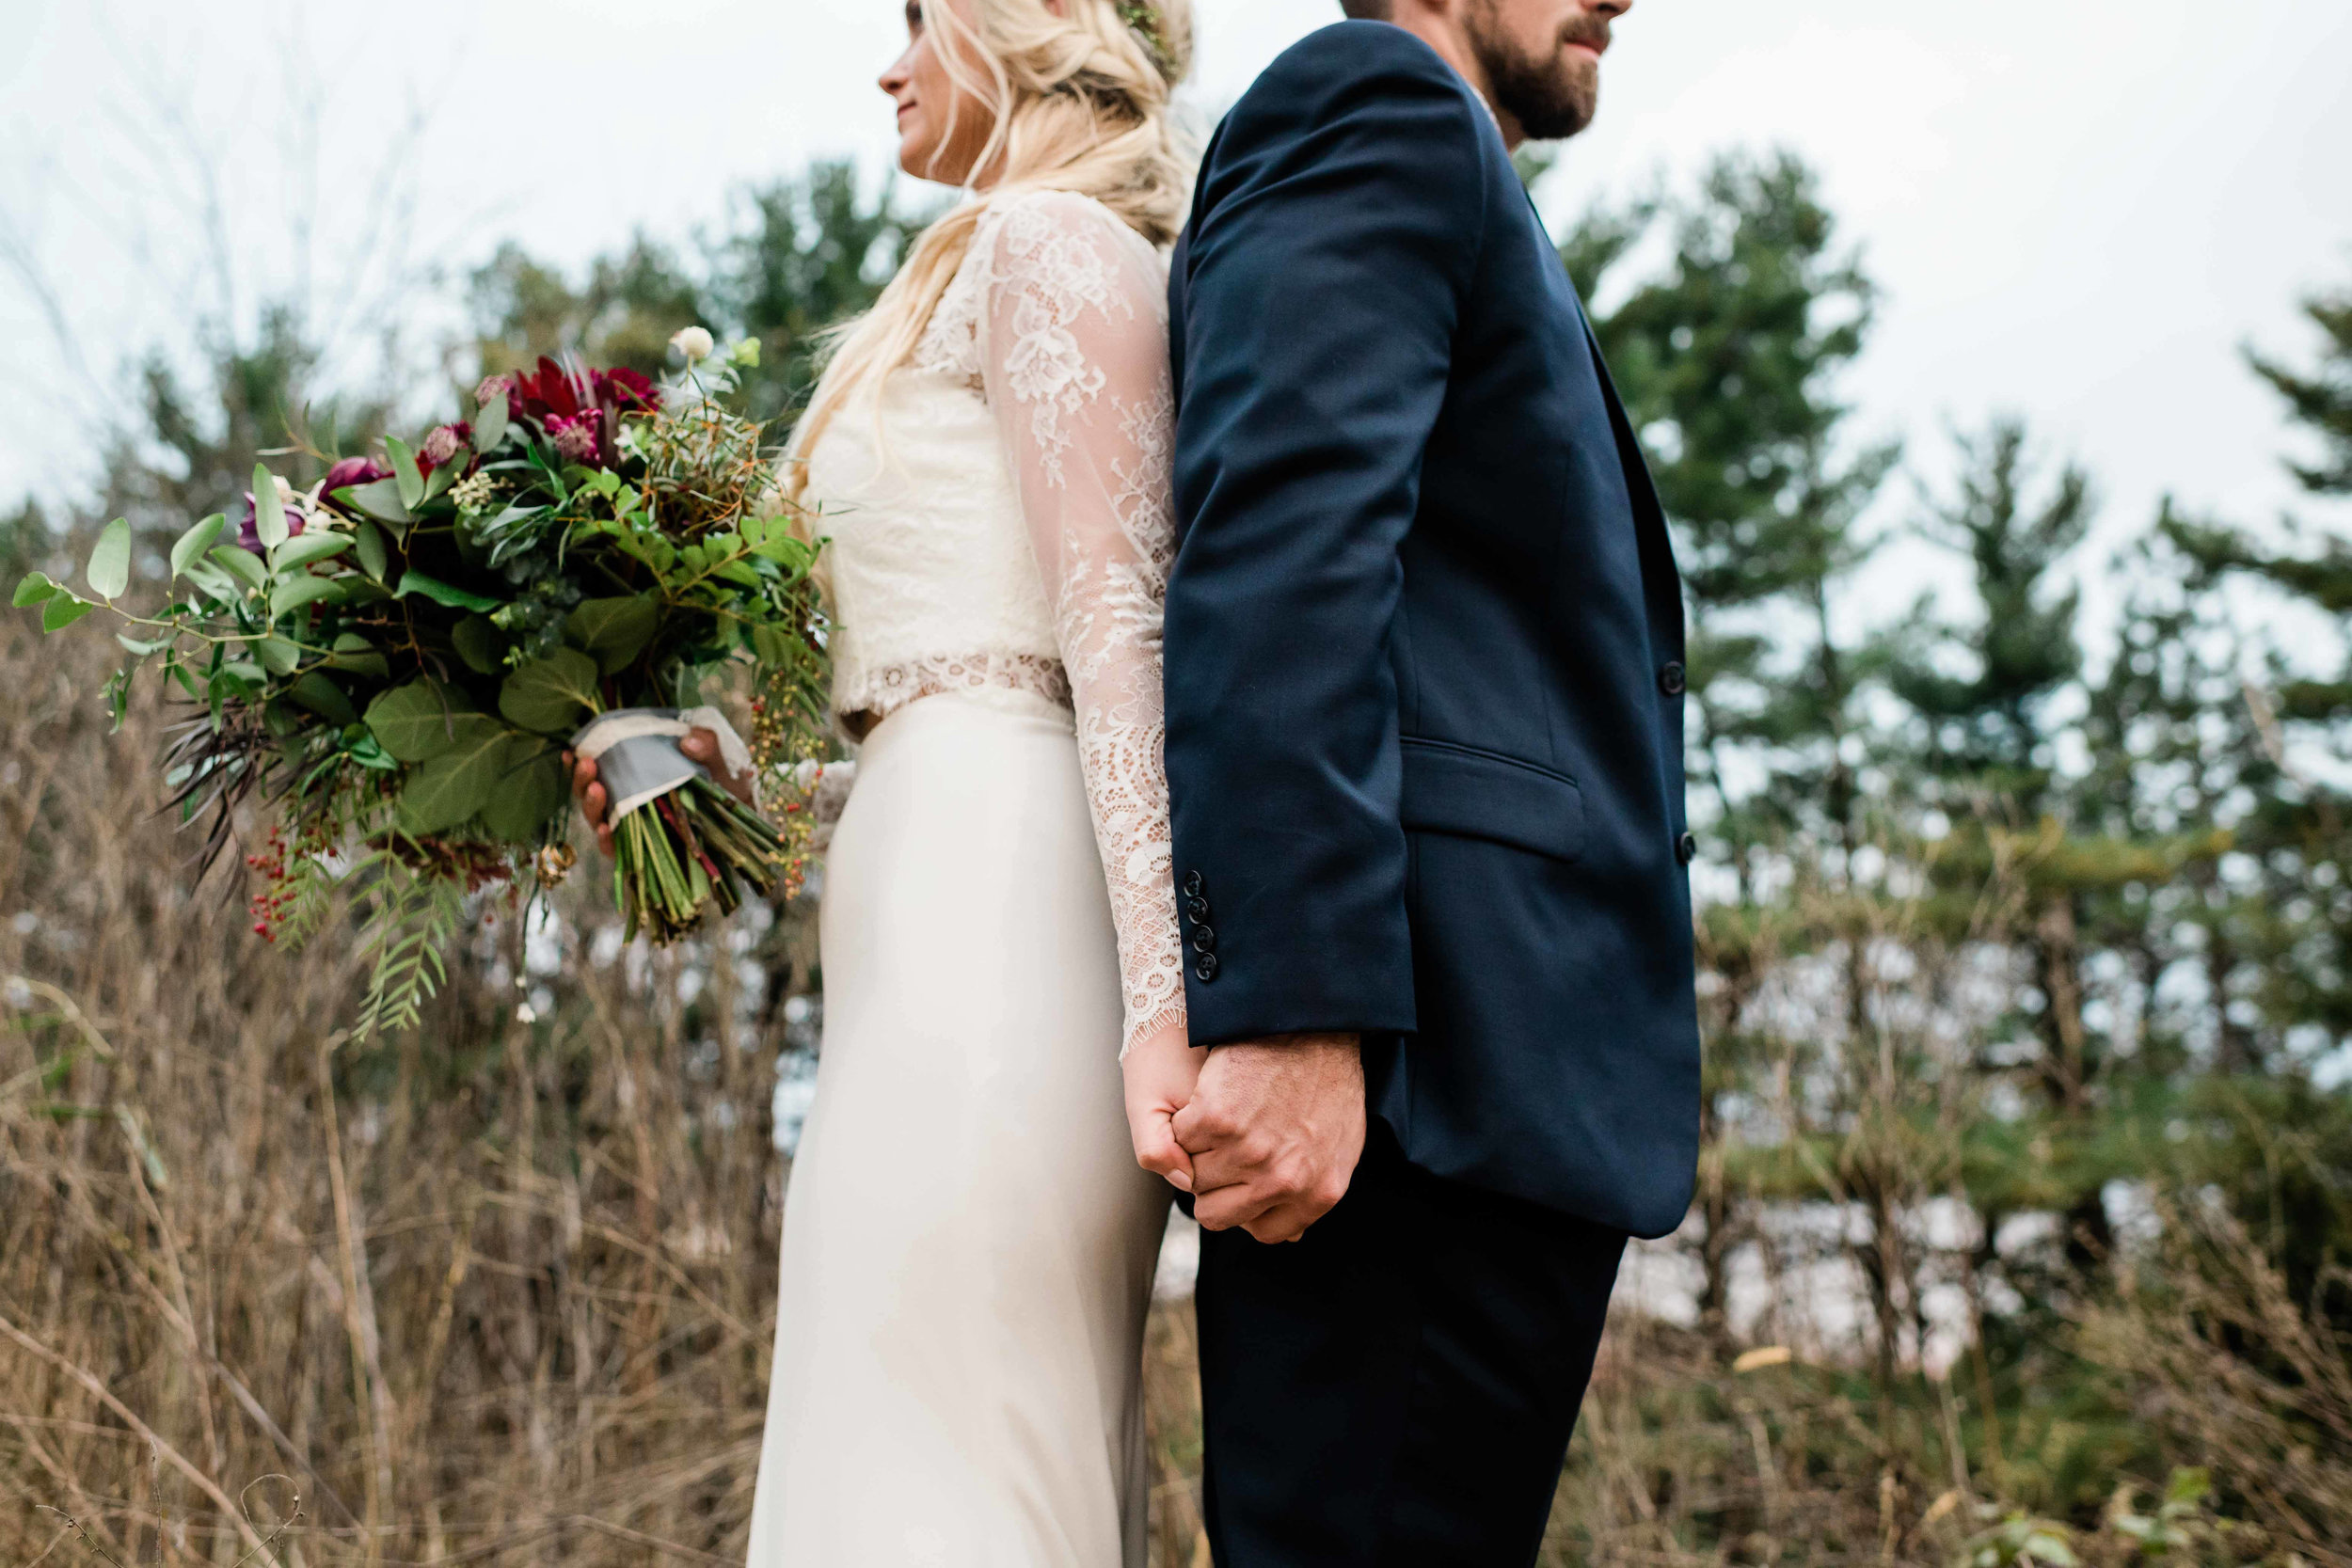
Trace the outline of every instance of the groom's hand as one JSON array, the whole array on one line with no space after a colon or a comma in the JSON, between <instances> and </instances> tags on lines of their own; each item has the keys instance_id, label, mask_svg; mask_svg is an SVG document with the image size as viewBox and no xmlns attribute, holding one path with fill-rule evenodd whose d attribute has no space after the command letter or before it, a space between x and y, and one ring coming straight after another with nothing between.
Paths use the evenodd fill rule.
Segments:
<instances>
[{"instance_id":1,"label":"groom's hand","mask_svg":"<svg viewBox=\"0 0 2352 1568\"><path fill-rule=\"evenodd\" d=\"M1317 1035L1223 1045L1210 1052L1192 1100L1173 1117L1172 1132L1192 1159L1196 1218L1209 1230L1240 1227L1261 1243L1295 1241L1344 1196L1365 1141L1365 1091L1359 1037L1353 1035Z\"/></svg>"}]
</instances>

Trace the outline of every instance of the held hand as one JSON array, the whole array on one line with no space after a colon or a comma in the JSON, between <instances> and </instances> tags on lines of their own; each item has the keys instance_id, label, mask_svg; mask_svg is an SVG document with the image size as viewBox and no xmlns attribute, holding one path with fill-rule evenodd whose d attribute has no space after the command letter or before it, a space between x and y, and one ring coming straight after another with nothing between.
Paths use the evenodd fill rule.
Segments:
<instances>
[{"instance_id":1,"label":"held hand","mask_svg":"<svg viewBox=\"0 0 2352 1568\"><path fill-rule=\"evenodd\" d=\"M564 754L564 765L571 770L573 793L583 817L596 833L599 847L608 857L614 853L612 827L606 816L610 798L598 780L596 762L566 751ZM697 727L679 742L679 751L691 760L704 766L718 784L747 804L754 800L753 780L746 774L732 773L726 768L716 735L709 728Z\"/></svg>"},{"instance_id":2,"label":"held hand","mask_svg":"<svg viewBox=\"0 0 2352 1568\"><path fill-rule=\"evenodd\" d=\"M1296 1240L1344 1196L1365 1142L1365 1092L1359 1037L1322 1034L1229 1045L1212 1051L1190 1102L1173 1117L1172 1130L1193 1163L1196 1219L1212 1231L1239 1226L1262 1243Z\"/></svg>"},{"instance_id":3,"label":"held hand","mask_svg":"<svg viewBox=\"0 0 2352 1568\"><path fill-rule=\"evenodd\" d=\"M1191 1158L1178 1142L1172 1129L1173 1117L1191 1101L1208 1052L1191 1046L1184 1026L1174 1023L1131 1047L1122 1062L1126 1111L1137 1164L1186 1193L1195 1190Z\"/></svg>"}]
</instances>

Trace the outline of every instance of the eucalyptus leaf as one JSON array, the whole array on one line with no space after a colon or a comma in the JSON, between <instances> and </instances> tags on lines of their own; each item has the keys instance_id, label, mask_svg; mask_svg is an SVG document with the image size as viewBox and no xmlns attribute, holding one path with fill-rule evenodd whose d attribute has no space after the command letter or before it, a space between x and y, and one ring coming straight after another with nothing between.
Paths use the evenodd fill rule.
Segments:
<instances>
[{"instance_id":1,"label":"eucalyptus leaf","mask_svg":"<svg viewBox=\"0 0 2352 1568\"><path fill-rule=\"evenodd\" d=\"M240 582L210 562L199 560L190 562L183 574L188 582L202 594L218 602L233 601L241 596L242 589Z\"/></svg>"},{"instance_id":2,"label":"eucalyptus leaf","mask_svg":"<svg viewBox=\"0 0 2352 1568\"><path fill-rule=\"evenodd\" d=\"M354 542L353 536L332 530L318 527L292 539L272 553L271 562L278 572L286 572L335 556L351 547Z\"/></svg>"},{"instance_id":3,"label":"eucalyptus leaf","mask_svg":"<svg viewBox=\"0 0 2352 1568\"><path fill-rule=\"evenodd\" d=\"M538 845L568 799L567 782L556 748L537 736L510 736L497 789L480 813L485 829L502 841L526 847Z\"/></svg>"},{"instance_id":4,"label":"eucalyptus leaf","mask_svg":"<svg viewBox=\"0 0 2352 1568\"><path fill-rule=\"evenodd\" d=\"M368 577L380 582L384 577L388 566L388 555L382 532L373 521L362 519L357 524L354 533L354 546L359 567Z\"/></svg>"},{"instance_id":5,"label":"eucalyptus leaf","mask_svg":"<svg viewBox=\"0 0 2352 1568\"><path fill-rule=\"evenodd\" d=\"M227 569L231 576L241 580L248 588L255 591L266 591L269 573L261 558L240 546L227 545L209 551L208 558Z\"/></svg>"},{"instance_id":6,"label":"eucalyptus leaf","mask_svg":"<svg viewBox=\"0 0 2352 1568\"><path fill-rule=\"evenodd\" d=\"M472 615L459 622L452 630L452 642L460 657L469 668L482 674L494 674L502 670L506 638L486 616Z\"/></svg>"},{"instance_id":7,"label":"eucalyptus leaf","mask_svg":"<svg viewBox=\"0 0 2352 1568\"><path fill-rule=\"evenodd\" d=\"M509 425L509 412L506 397L501 393L481 404L474 421L473 445L476 453L486 455L503 439Z\"/></svg>"},{"instance_id":8,"label":"eucalyptus leaf","mask_svg":"<svg viewBox=\"0 0 2352 1568\"><path fill-rule=\"evenodd\" d=\"M85 569L85 576L91 589L107 601L118 597L128 588L132 547L131 529L127 519L118 518L106 525L93 547Z\"/></svg>"},{"instance_id":9,"label":"eucalyptus leaf","mask_svg":"<svg viewBox=\"0 0 2352 1568\"><path fill-rule=\"evenodd\" d=\"M463 694L422 677L380 694L367 707L363 721L383 749L403 763L418 763L445 753L457 745L460 738L486 728L496 731L501 727L475 709Z\"/></svg>"},{"instance_id":10,"label":"eucalyptus leaf","mask_svg":"<svg viewBox=\"0 0 2352 1568\"><path fill-rule=\"evenodd\" d=\"M451 748L412 770L400 792L399 823L408 832L421 835L446 832L474 817L488 804L501 785L511 734L489 721L469 727Z\"/></svg>"},{"instance_id":11,"label":"eucalyptus leaf","mask_svg":"<svg viewBox=\"0 0 2352 1568\"><path fill-rule=\"evenodd\" d=\"M60 593L48 600L43 609L42 625L44 633L56 631L76 622L97 607L90 602L79 599L69 593Z\"/></svg>"},{"instance_id":12,"label":"eucalyptus leaf","mask_svg":"<svg viewBox=\"0 0 2352 1568\"><path fill-rule=\"evenodd\" d=\"M292 700L338 726L358 722L358 714L349 698L334 681L317 670L305 674L290 688L287 694Z\"/></svg>"},{"instance_id":13,"label":"eucalyptus leaf","mask_svg":"<svg viewBox=\"0 0 2352 1568\"><path fill-rule=\"evenodd\" d=\"M198 560L214 546L226 525L225 515L215 514L200 520L192 526L175 542L170 554L170 570L175 578L186 572L190 564Z\"/></svg>"},{"instance_id":14,"label":"eucalyptus leaf","mask_svg":"<svg viewBox=\"0 0 2352 1568\"><path fill-rule=\"evenodd\" d=\"M12 601L15 608L26 608L44 603L65 590L43 573L33 572L26 575L16 587Z\"/></svg>"},{"instance_id":15,"label":"eucalyptus leaf","mask_svg":"<svg viewBox=\"0 0 2352 1568\"><path fill-rule=\"evenodd\" d=\"M660 604L650 594L588 599L574 609L564 621L564 641L595 657L601 673L612 674L628 666L654 638L661 625Z\"/></svg>"},{"instance_id":16,"label":"eucalyptus leaf","mask_svg":"<svg viewBox=\"0 0 2352 1568\"><path fill-rule=\"evenodd\" d=\"M175 634L169 633L151 639L134 638L124 633L117 632L117 641L128 651L137 657L144 657L151 656L171 646L176 640Z\"/></svg>"},{"instance_id":17,"label":"eucalyptus leaf","mask_svg":"<svg viewBox=\"0 0 2352 1568\"><path fill-rule=\"evenodd\" d=\"M253 497L258 536L264 548L273 549L284 543L290 531L282 501L278 491L276 478L265 466L257 464L253 475Z\"/></svg>"},{"instance_id":18,"label":"eucalyptus leaf","mask_svg":"<svg viewBox=\"0 0 2352 1568\"><path fill-rule=\"evenodd\" d=\"M545 734L568 736L598 705L596 662L575 649L564 648L521 667L505 680L500 694L500 711L509 721L524 729Z\"/></svg>"},{"instance_id":19,"label":"eucalyptus leaf","mask_svg":"<svg viewBox=\"0 0 2352 1568\"><path fill-rule=\"evenodd\" d=\"M336 594L337 586L332 580L310 575L298 575L282 579L272 589L269 599L269 610L273 619L281 617L305 605Z\"/></svg>"},{"instance_id":20,"label":"eucalyptus leaf","mask_svg":"<svg viewBox=\"0 0 2352 1568\"><path fill-rule=\"evenodd\" d=\"M332 669L382 678L389 674L389 660L367 639L355 633L345 633L337 638L332 650L325 661Z\"/></svg>"},{"instance_id":21,"label":"eucalyptus leaf","mask_svg":"<svg viewBox=\"0 0 2352 1568\"><path fill-rule=\"evenodd\" d=\"M405 574L395 591L395 596L421 595L447 607L485 612L500 608L501 601L471 593L411 569Z\"/></svg>"},{"instance_id":22,"label":"eucalyptus leaf","mask_svg":"<svg viewBox=\"0 0 2352 1568\"><path fill-rule=\"evenodd\" d=\"M386 448L391 465L400 499L405 508L412 509L420 504L424 495L425 482L413 451L405 442L396 437L386 437Z\"/></svg>"},{"instance_id":23,"label":"eucalyptus leaf","mask_svg":"<svg viewBox=\"0 0 2352 1568\"><path fill-rule=\"evenodd\" d=\"M404 530L416 520L408 509L396 480L385 479L345 490L351 503L381 522Z\"/></svg>"},{"instance_id":24,"label":"eucalyptus leaf","mask_svg":"<svg viewBox=\"0 0 2352 1568\"><path fill-rule=\"evenodd\" d=\"M254 645L255 657L272 674L282 675L291 674L300 663L301 651L295 643L281 638L264 637Z\"/></svg>"}]
</instances>

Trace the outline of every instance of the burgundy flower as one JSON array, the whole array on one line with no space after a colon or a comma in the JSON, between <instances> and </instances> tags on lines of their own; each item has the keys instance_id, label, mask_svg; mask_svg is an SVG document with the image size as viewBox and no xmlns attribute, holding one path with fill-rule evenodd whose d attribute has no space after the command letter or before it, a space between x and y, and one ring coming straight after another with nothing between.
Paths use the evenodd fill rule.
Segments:
<instances>
[{"instance_id":1,"label":"burgundy flower","mask_svg":"<svg viewBox=\"0 0 2352 1568\"><path fill-rule=\"evenodd\" d=\"M418 449L417 455L421 472L428 476L437 468L449 463L469 448L473 430L469 422L461 421L437 427L426 436Z\"/></svg>"},{"instance_id":2,"label":"burgundy flower","mask_svg":"<svg viewBox=\"0 0 2352 1568\"><path fill-rule=\"evenodd\" d=\"M642 373L625 367L616 367L608 371L593 372L600 404L625 412L655 412L659 405L659 398L653 383Z\"/></svg>"},{"instance_id":3,"label":"burgundy flower","mask_svg":"<svg viewBox=\"0 0 2352 1568\"><path fill-rule=\"evenodd\" d=\"M262 554L263 546L259 531L256 502L252 492L247 490L245 494L245 507L240 520L236 543L252 553ZM283 509L290 537L304 532L305 520L301 513L290 505Z\"/></svg>"},{"instance_id":4,"label":"burgundy flower","mask_svg":"<svg viewBox=\"0 0 2352 1568\"><path fill-rule=\"evenodd\" d=\"M391 477L391 470L369 457L343 458L331 467L325 478L321 492L323 497L330 498L340 489L365 485Z\"/></svg>"},{"instance_id":5,"label":"burgundy flower","mask_svg":"<svg viewBox=\"0 0 2352 1568\"><path fill-rule=\"evenodd\" d=\"M595 387L584 371L577 372L543 355L534 373L516 373L508 389L510 417L534 419L544 422L552 416L573 417L596 401Z\"/></svg>"},{"instance_id":6,"label":"burgundy flower","mask_svg":"<svg viewBox=\"0 0 2352 1568\"><path fill-rule=\"evenodd\" d=\"M548 436L560 454L572 462L586 464L596 461L601 446L602 415L592 410L576 416L551 415L546 421Z\"/></svg>"},{"instance_id":7,"label":"burgundy flower","mask_svg":"<svg viewBox=\"0 0 2352 1568\"><path fill-rule=\"evenodd\" d=\"M508 399L510 419L535 420L566 459L582 464L606 465L614 459L613 442L619 414L651 413L660 406L660 393L647 376L624 367L597 371L542 356L534 372L485 380L481 390L496 395L491 381L499 381Z\"/></svg>"}]
</instances>

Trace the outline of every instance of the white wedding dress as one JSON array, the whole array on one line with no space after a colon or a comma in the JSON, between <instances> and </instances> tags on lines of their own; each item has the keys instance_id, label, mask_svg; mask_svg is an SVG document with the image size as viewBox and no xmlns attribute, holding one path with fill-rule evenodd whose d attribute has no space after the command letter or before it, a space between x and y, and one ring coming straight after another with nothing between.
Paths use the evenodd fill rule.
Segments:
<instances>
[{"instance_id":1,"label":"white wedding dress","mask_svg":"<svg viewBox=\"0 0 2352 1568\"><path fill-rule=\"evenodd\" d=\"M1032 192L993 199L912 360L886 379L875 408L845 409L808 454L809 497L822 509L837 616L834 709L866 736L826 863L819 935L826 1011L815 1101L786 1197L777 1341L749 1547L750 1568L1141 1568L1146 1502L1139 1348L1169 1188L1135 1165L1123 1116L1119 1062L1124 1047L1184 1018L1162 750L1159 625L1172 542L1164 263L1152 246L1097 202L1063 192Z\"/></svg>"}]
</instances>

